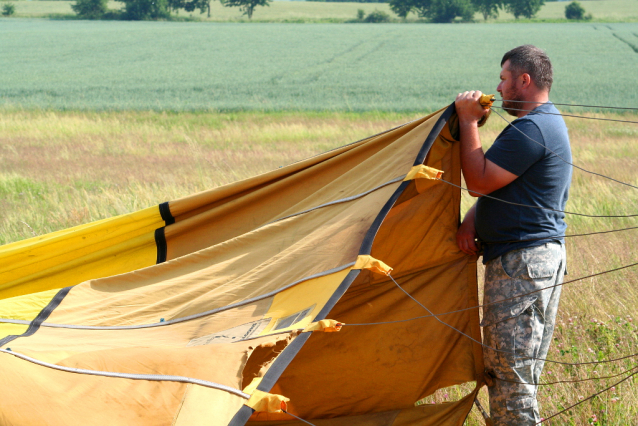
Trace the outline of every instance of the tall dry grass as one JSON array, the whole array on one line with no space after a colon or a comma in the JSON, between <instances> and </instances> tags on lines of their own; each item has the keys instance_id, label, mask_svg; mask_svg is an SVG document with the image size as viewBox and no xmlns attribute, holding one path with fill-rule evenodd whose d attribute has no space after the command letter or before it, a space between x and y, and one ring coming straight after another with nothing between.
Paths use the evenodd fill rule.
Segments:
<instances>
[{"instance_id":1,"label":"tall dry grass","mask_svg":"<svg viewBox=\"0 0 638 426\"><path fill-rule=\"evenodd\" d=\"M0 117L0 244L6 243L143 208L260 173L373 134L414 118L390 113L347 114L343 113L238 113L234 114L125 112L97 113L5 111ZM548 358L570 362L583 362L620 357L638 352L638 307L638 274L634 268L568 284L564 287L555 339ZM638 185L638 125L568 119L575 164ZM539 387L539 398L545 418L624 378L600 379L636 366L636 357L616 363L568 367L547 363L543 381L577 380L591 378L596 380ZM638 261L635 245L638 230L567 239L569 280ZM551 425L638 425L638 387L634 380L630 380L550 421ZM567 210L592 214L638 214L638 190L576 170ZM584 233L638 225L637 219L590 219L568 215L569 233ZM494 114L481 132L486 148L506 123ZM441 391L426 400L441 402L458 398L463 390L456 388ZM484 424L478 412L474 409L467 421L468 425ZM474 200L464 196L463 206L466 210ZM487 407L486 396L481 392L482 404Z\"/></svg>"}]
</instances>

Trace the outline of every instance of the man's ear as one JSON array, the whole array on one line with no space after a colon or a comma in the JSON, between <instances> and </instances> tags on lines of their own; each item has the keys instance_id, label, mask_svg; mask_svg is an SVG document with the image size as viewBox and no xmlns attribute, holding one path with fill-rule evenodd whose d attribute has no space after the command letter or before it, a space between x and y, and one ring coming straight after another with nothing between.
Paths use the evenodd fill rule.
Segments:
<instances>
[{"instance_id":1,"label":"man's ear","mask_svg":"<svg viewBox=\"0 0 638 426\"><path fill-rule=\"evenodd\" d=\"M521 83L521 88L524 89L528 89L532 82L531 77L528 73L521 73L521 76L520 74L519 79Z\"/></svg>"}]
</instances>

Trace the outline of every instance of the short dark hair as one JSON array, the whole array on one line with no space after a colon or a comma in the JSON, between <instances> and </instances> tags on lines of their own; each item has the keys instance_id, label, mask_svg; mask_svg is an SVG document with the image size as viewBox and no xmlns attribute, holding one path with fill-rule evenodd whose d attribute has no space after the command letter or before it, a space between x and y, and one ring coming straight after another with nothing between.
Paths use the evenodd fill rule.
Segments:
<instances>
[{"instance_id":1,"label":"short dark hair","mask_svg":"<svg viewBox=\"0 0 638 426\"><path fill-rule=\"evenodd\" d=\"M531 79L538 88L542 90L545 89L550 90L553 82L553 71L551 61L544 51L532 45L523 45L506 52L501 62L501 67L506 61L510 60L509 70L516 77L523 73L529 74Z\"/></svg>"}]
</instances>

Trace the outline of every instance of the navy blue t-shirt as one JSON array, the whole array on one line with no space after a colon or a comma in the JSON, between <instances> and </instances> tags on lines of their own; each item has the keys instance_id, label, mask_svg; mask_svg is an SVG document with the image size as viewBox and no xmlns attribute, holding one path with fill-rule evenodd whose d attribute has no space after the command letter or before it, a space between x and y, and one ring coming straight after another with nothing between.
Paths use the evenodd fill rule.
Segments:
<instances>
[{"instance_id":1,"label":"navy blue t-shirt","mask_svg":"<svg viewBox=\"0 0 638 426\"><path fill-rule=\"evenodd\" d=\"M485 155L487 159L506 170L518 176L513 182L489 194L492 197L519 204L544 207L563 211L567 202L573 167L566 163L572 161L567 128L562 117L543 113L560 114L553 104L547 103L539 106L525 116L514 121L504 129ZM485 263L515 249L538 246L550 241L562 241L566 228L563 213L544 209L518 206L481 196L476 205L475 227L479 238L484 244L483 262ZM536 241L520 241L533 239Z\"/></svg>"}]
</instances>

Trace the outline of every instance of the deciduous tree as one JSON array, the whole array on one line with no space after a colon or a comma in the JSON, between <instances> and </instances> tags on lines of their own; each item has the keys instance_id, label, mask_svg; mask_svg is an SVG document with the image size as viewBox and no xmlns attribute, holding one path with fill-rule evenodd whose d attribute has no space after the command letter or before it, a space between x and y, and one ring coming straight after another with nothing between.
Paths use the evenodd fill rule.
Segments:
<instances>
[{"instance_id":1,"label":"deciduous tree","mask_svg":"<svg viewBox=\"0 0 638 426\"><path fill-rule=\"evenodd\" d=\"M115 0L125 3L125 8L123 16L125 19L134 20L150 20L165 19L170 16L168 0Z\"/></svg>"},{"instance_id":2,"label":"deciduous tree","mask_svg":"<svg viewBox=\"0 0 638 426\"><path fill-rule=\"evenodd\" d=\"M451 22L457 17L461 17L464 21L468 21L472 19L474 12L474 8L470 0L390 0L390 8L400 17L405 18L409 12L415 12L421 17L427 18L434 22L440 23Z\"/></svg>"},{"instance_id":3,"label":"deciduous tree","mask_svg":"<svg viewBox=\"0 0 638 426\"><path fill-rule=\"evenodd\" d=\"M2 15L8 17L8 16L12 16L15 12L15 5L12 3L5 3L2 8Z\"/></svg>"},{"instance_id":4,"label":"deciduous tree","mask_svg":"<svg viewBox=\"0 0 638 426\"><path fill-rule=\"evenodd\" d=\"M474 13L474 8L470 0L432 0L428 12L425 16L430 18L432 22L441 23L445 23L452 22L457 17L461 17L463 21L468 21L472 20Z\"/></svg>"},{"instance_id":5,"label":"deciduous tree","mask_svg":"<svg viewBox=\"0 0 638 426\"><path fill-rule=\"evenodd\" d=\"M514 15L516 19L522 16L528 18L532 18L540 9L544 4L544 0L506 0L506 10Z\"/></svg>"},{"instance_id":6,"label":"deciduous tree","mask_svg":"<svg viewBox=\"0 0 638 426\"><path fill-rule=\"evenodd\" d=\"M494 18L498 17L499 12L499 8L502 8L504 4L504 0L472 0L472 4L473 4L476 10L482 14L485 20L489 18Z\"/></svg>"},{"instance_id":7,"label":"deciduous tree","mask_svg":"<svg viewBox=\"0 0 638 426\"><path fill-rule=\"evenodd\" d=\"M251 19L255 8L258 6L269 6L272 0L223 0L223 5L227 7L239 7L240 11L250 19Z\"/></svg>"},{"instance_id":8,"label":"deciduous tree","mask_svg":"<svg viewBox=\"0 0 638 426\"><path fill-rule=\"evenodd\" d=\"M410 12L414 9L414 0L390 0L389 3L390 9L398 16L404 20Z\"/></svg>"},{"instance_id":9,"label":"deciduous tree","mask_svg":"<svg viewBox=\"0 0 638 426\"><path fill-rule=\"evenodd\" d=\"M78 0L73 4L71 6L72 10L77 14L79 18L86 19L100 19L107 11L107 4L108 0Z\"/></svg>"},{"instance_id":10,"label":"deciduous tree","mask_svg":"<svg viewBox=\"0 0 638 426\"><path fill-rule=\"evenodd\" d=\"M582 20L591 19L591 15L585 15L585 10L580 3L574 0L569 4L565 7L565 18L572 20Z\"/></svg>"}]
</instances>

